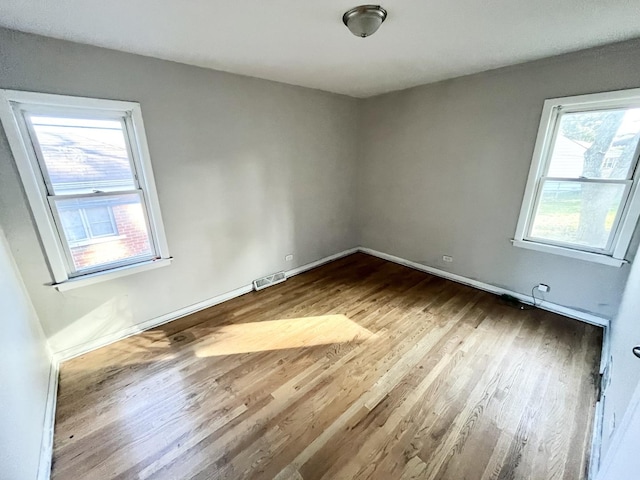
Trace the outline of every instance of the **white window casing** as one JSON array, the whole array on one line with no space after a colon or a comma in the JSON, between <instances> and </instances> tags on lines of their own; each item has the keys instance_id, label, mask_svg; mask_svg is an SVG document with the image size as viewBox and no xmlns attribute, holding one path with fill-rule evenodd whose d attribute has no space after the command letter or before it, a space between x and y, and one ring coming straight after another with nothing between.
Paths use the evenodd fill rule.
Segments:
<instances>
[{"instance_id":1,"label":"white window casing","mask_svg":"<svg viewBox=\"0 0 640 480\"><path fill-rule=\"evenodd\" d=\"M560 178L546 177L551 159L552 149L558 133L560 115L566 113L593 112L605 109L617 109L640 108L640 89L627 90L545 100L532 161L513 244L518 247L545 252L618 267L626 263L625 256L640 215L640 194L638 188L640 177L638 162L640 143L636 149L628 178L622 179ZM581 183L616 184L625 186L622 201L612 227L612 233L606 248L594 248L532 237L531 232L543 184L548 181L575 182Z\"/></svg>"},{"instance_id":2,"label":"white window casing","mask_svg":"<svg viewBox=\"0 0 640 480\"><path fill-rule=\"evenodd\" d=\"M65 290L162 266L168 265L171 260L167 244L142 117L140 105L134 102L117 101L9 90L0 90L0 118L16 163L53 277L53 284L59 290ZM97 190L89 194L80 194L75 197L95 197L133 194L139 196L147 225L152 254L142 257L113 262L99 268L74 271L73 263L70 259L70 246L73 242L66 240L57 208L51 202L73 199L74 195L55 196L52 191L46 168L42 166L43 161L38 152L31 124L24 119L25 112L43 115L80 115L84 118L108 119L121 121L135 182L135 189L104 192Z\"/></svg>"}]
</instances>

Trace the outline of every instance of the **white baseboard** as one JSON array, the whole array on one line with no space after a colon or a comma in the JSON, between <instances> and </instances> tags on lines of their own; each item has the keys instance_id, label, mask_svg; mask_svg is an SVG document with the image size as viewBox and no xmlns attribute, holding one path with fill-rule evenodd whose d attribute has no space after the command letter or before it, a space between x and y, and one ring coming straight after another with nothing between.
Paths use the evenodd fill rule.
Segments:
<instances>
[{"instance_id":1,"label":"white baseboard","mask_svg":"<svg viewBox=\"0 0 640 480\"><path fill-rule=\"evenodd\" d=\"M333 255L328 256L321 259L287 271L285 272L287 278L293 276L297 275L312 269L346 256L350 255L359 251L359 247L355 247L338 253Z\"/></svg>"},{"instance_id":2,"label":"white baseboard","mask_svg":"<svg viewBox=\"0 0 640 480\"><path fill-rule=\"evenodd\" d=\"M604 408L603 397L601 400L597 402L595 407L593 427L589 461L587 476L587 480L594 480L600 466L603 427L604 413Z\"/></svg>"},{"instance_id":3,"label":"white baseboard","mask_svg":"<svg viewBox=\"0 0 640 480\"><path fill-rule=\"evenodd\" d=\"M142 332L159 326L182 317L221 303L252 291L252 285L248 284L231 291L143 322L119 331L61 351L54 352L55 358L58 362L62 362ZM496 294L508 294L527 304L532 304L529 296L441 270L368 248L362 247L355 247L290 270L286 272L287 277L291 277L330 262L357 252L361 252L402 265ZM606 327L610 324L608 319L552 303L544 301L539 306L540 308L602 327Z\"/></svg>"},{"instance_id":4,"label":"white baseboard","mask_svg":"<svg viewBox=\"0 0 640 480\"><path fill-rule=\"evenodd\" d=\"M66 361L89 352L151 329L185 316L224 302L231 299L247 293L253 290L252 285L249 284L209 299L199 302L169 313L145 321L127 328L60 351L55 352L55 358L60 362Z\"/></svg>"},{"instance_id":5,"label":"white baseboard","mask_svg":"<svg viewBox=\"0 0 640 480\"><path fill-rule=\"evenodd\" d=\"M447 279L483 290L498 295L507 294L516 298L522 302L531 305L532 303L530 296L495 286L432 267L374 250L369 248L359 247L358 251L386 260ZM539 308L556 313L561 315L605 328L609 326L609 320L595 315L545 301L542 301L538 306Z\"/></svg>"},{"instance_id":6,"label":"white baseboard","mask_svg":"<svg viewBox=\"0 0 640 480\"><path fill-rule=\"evenodd\" d=\"M54 430L57 393L59 374L59 363L56 358L52 356L49 375L43 427L43 432L37 476L37 480L49 480L51 472L53 450Z\"/></svg>"},{"instance_id":7,"label":"white baseboard","mask_svg":"<svg viewBox=\"0 0 640 480\"><path fill-rule=\"evenodd\" d=\"M607 366L609 365L611 353L611 330L610 326L604 327L603 335L603 339L601 356L600 369L599 373L602 374L604 373Z\"/></svg>"},{"instance_id":8,"label":"white baseboard","mask_svg":"<svg viewBox=\"0 0 640 480\"><path fill-rule=\"evenodd\" d=\"M252 284L248 284L228 292L151 319L127 328L78 345L73 347L55 352L55 359L59 362L66 361L123 339L162 325L188 315L219 304L250 292L253 290ZM287 278L304 272L343 257L357 252L359 248L352 248L301 266L285 272Z\"/></svg>"},{"instance_id":9,"label":"white baseboard","mask_svg":"<svg viewBox=\"0 0 640 480\"><path fill-rule=\"evenodd\" d=\"M589 461L588 474L588 480L594 480L600 468L602 451L602 445L604 430L604 408L606 401L606 391L611 372L606 369L610 366L611 354L610 350L611 340L611 327L604 327L600 366L599 370L601 382L600 387L600 398L596 404ZM607 375L605 379L605 371Z\"/></svg>"}]
</instances>

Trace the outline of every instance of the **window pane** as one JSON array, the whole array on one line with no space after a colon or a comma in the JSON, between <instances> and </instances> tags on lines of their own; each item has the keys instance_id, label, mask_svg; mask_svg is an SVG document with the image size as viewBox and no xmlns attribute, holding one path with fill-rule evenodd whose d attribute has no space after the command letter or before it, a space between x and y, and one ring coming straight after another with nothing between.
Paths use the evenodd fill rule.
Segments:
<instances>
[{"instance_id":1,"label":"window pane","mask_svg":"<svg viewBox=\"0 0 640 480\"><path fill-rule=\"evenodd\" d=\"M640 108L605 110L587 112L567 113L561 115L559 128L554 142L547 177L622 179L629 178L636 160L635 154L640 136Z\"/></svg>"},{"instance_id":2,"label":"window pane","mask_svg":"<svg viewBox=\"0 0 640 480\"><path fill-rule=\"evenodd\" d=\"M531 237L573 244L598 249L606 248L617 215L620 208L625 188L624 184L611 184L555 181L546 181L543 186L531 233Z\"/></svg>"},{"instance_id":3,"label":"window pane","mask_svg":"<svg viewBox=\"0 0 640 480\"><path fill-rule=\"evenodd\" d=\"M67 237L70 242L80 241L85 239L88 237L82 217L79 209L60 209L60 217Z\"/></svg>"},{"instance_id":4,"label":"window pane","mask_svg":"<svg viewBox=\"0 0 640 480\"><path fill-rule=\"evenodd\" d=\"M94 237L102 235L111 235L107 233L101 233L114 228L110 218L109 209L112 213L117 235L104 236L87 240L78 245L70 245L70 251L76 271L80 272L100 266L131 260L133 262L155 257L146 223L140 196L136 194L120 194L90 198L70 199L56 199L55 204L62 217L64 212L83 209L88 221L109 219L109 227L106 221L99 221L90 224ZM68 240L72 242L73 232L68 230L63 220L63 227ZM96 202L101 203L96 207Z\"/></svg>"},{"instance_id":5,"label":"window pane","mask_svg":"<svg viewBox=\"0 0 640 480\"><path fill-rule=\"evenodd\" d=\"M90 223L89 227L91 231L91 237L99 237L111 235L115 235L116 233L114 226L111 222L101 222L97 223Z\"/></svg>"},{"instance_id":6,"label":"window pane","mask_svg":"<svg viewBox=\"0 0 640 480\"><path fill-rule=\"evenodd\" d=\"M60 118L30 115L29 119L34 129L55 194L59 195L91 192L95 190L106 191L129 190L135 188L131 166L127 150L122 123L117 120L99 120Z\"/></svg>"},{"instance_id":7,"label":"window pane","mask_svg":"<svg viewBox=\"0 0 640 480\"><path fill-rule=\"evenodd\" d=\"M115 235L117 231L113 221L112 220L109 207L103 206L95 206L97 207L86 208L84 210L92 237L96 237L108 235Z\"/></svg>"}]
</instances>

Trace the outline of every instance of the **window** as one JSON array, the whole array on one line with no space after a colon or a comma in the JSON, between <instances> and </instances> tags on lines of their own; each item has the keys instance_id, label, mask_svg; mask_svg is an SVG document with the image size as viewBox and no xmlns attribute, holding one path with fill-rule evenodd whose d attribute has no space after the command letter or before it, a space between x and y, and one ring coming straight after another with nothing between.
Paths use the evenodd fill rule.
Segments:
<instances>
[{"instance_id":1,"label":"window","mask_svg":"<svg viewBox=\"0 0 640 480\"><path fill-rule=\"evenodd\" d=\"M0 113L44 246L56 285L64 289L167 264L169 259L139 105L135 103L62 96L4 90L0 92L2 97Z\"/></svg>"},{"instance_id":2,"label":"window","mask_svg":"<svg viewBox=\"0 0 640 480\"><path fill-rule=\"evenodd\" d=\"M116 225L111 207L106 205L104 206L97 205L92 207L83 208L77 207L66 207L60 210L60 215L62 227L71 245L84 240L117 235L118 230Z\"/></svg>"},{"instance_id":3,"label":"window","mask_svg":"<svg viewBox=\"0 0 640 480\"><path fill-rule=\"evenodd\" d=\"M640 130L640 89L549 100L545 102L533 159L514 243L517 246L618 266L622 264L640 212L640 196L637 185Z\"/></svg>"}]
</instances>

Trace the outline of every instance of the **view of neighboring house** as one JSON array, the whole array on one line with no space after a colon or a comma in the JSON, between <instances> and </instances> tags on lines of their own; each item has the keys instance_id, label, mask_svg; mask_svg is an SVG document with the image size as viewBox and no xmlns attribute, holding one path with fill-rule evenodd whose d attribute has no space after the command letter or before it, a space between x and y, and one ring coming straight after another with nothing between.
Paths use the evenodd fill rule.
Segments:
<instances>
[{"instance_id":1,"label":"view of neighboring house","mask_svg":"<svg viewBox=\"0 0 640 480\"><path fill-rule=\"evenodd\" d=\"M555 142L553 154L554 162L551 163L548 174L549 177L556 177L573 178L582 176L584 161L584 155L590 144L573 140L559 132Z\"/></svg>"},{"instance_id":2,"label":"view of neighboring house","mask_svg":"<svg viewBox=\"0 0 640 480\"><path fill-rule=\"evenodd\" d=\"M109 125L93 125L87 120L72 121L42 117L32 117L35 132L46 166L51 187L61 198L55 200L59 214L58 219L61 223L69 244L71 257L76 269L80 271L125 258L147 256L151 254L150 242L144 211L135 187L135 182L122 127L119 122L101 122ZM104 195L81 196L85 193L104 193ZM107 194L125 190L133 193Z\"/></svg>"}]
</instances>

